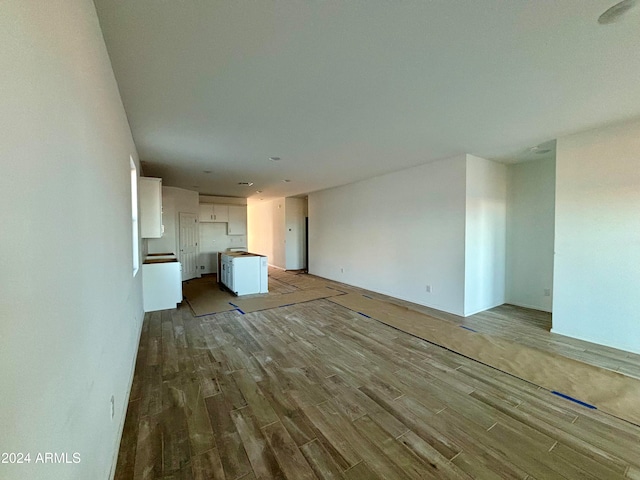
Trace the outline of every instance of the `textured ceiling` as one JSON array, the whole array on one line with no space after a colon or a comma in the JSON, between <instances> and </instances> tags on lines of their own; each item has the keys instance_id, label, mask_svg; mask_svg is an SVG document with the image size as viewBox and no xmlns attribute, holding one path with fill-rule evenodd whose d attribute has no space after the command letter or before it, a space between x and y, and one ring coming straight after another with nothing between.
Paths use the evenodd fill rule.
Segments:
<instances>
[{"instance_id":1,"label":"textured ceiling","mask_svg":"<svg viewBox=\"0 0 640 480\"><path fill-rule=\"evenodd\" d=\"M402 0L94 0L145 174L163 177L165 184L217 195L267 197L297 195L366 178L462 153L507 161L521 161L544 156L530 154L529 147L575 132L640 115L640 14L634 9L617 24L599 25L596 18L615 2L596 0ZM255 182L251 188L238 186L241 181ZM270 156L282 157L278 162L269 161Z\"/></svg>"}]
</instances>

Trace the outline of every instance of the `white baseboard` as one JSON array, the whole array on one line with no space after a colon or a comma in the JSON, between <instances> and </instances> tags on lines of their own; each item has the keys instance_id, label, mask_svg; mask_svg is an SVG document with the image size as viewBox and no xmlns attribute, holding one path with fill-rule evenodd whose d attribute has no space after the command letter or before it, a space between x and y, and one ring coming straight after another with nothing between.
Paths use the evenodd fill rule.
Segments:
<instances>
[{"instance_id":1,"label":"white baseboard","mask_svg":"<svg viewBox=\"0 0 640 480\"><path fill-rule=\"evenodd\" d=\"M467 317L483 312L490 309L495 308L499 306L504 305L504 301L503 303L498 303L492 306L488 306L488 307L476 310L469 313L465 313L464 317L466 318Z\"/></svg>"},{"instance_id":2,"label":"white baseboard","mask_svg":"<svg viewBox=\"0 0 640 480\"><path fill-rule=\"evenodd\" d=\"M505 304L513 305L516 306L529 309L546 312L548 313L552 313L552 310L549 310L545 308L541 308L540 306L535 306L517 302L507 301L506 300Z\"/></svg>"},{"instance_id":3,"label":"white baseboard","mask_svg":"<svg viewBox=\"0 0 640 480\"><path fill-rule=\"evenodd\" d=\"M623 348L623 347L616 345L612 345L607 343L595 341L595 340L582 337L565 333L558 332L557 329L551 328L550 332L557 335L561 335L565 337L571 338L582 341L618 350L635 354L640 354L640 349Z\"/></svg>"},{"instance_id":4,"label":"white baseboard","mask_svg":"<svg viewBox=\"0 0 640 480\"><path fill-rule=\"evenodd\" d=\"M116 471L120 444L121 442L128 409L130 396L134 378L137 359L139 351L141 336L146 313L142 311L142 320L139 327L138 334L138 339L136 345L136 353L134 357L124 405L120 423L118 429L118 433L114 458L112 460L112 465L110 473L110 480L114 479Z\"/></svg>"}]
</instances>

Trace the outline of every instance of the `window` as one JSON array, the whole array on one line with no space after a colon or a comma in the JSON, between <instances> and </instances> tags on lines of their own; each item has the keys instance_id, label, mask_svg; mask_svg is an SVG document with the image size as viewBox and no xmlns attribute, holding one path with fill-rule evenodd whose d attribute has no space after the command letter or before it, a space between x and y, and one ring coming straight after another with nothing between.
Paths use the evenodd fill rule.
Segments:
<instances>
[{"instance_id":1,"label":"window","mask_svg":"<svg viewBox=\"0 0 640 480\"><path fill-rule=\"evenodd\" d=\"M130 155L130 166L131 188L131 200L132 222L132 230L133 276L135 276L139 269L140 262L139 253L139 238L138 215L138 180L137 169L132 157Z\"/></svg>"}]
</instances>

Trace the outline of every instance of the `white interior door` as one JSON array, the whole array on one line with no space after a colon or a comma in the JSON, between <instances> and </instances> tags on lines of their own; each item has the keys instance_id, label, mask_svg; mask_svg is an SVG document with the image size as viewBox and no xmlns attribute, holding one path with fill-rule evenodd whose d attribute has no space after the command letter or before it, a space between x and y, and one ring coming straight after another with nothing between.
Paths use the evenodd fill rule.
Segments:
<instances>
[{"instance_id":1,"label":"white interior door","mask_svg":"<svg viewBox=\"0 0 640 480\"><path fill-rule=\"evenodd\" d=\"M179 259L182 265L182 281L191 279L197 277L198 259L198 220L196 214L184 213L179 213Z\"/></svg>"}]
</instances>

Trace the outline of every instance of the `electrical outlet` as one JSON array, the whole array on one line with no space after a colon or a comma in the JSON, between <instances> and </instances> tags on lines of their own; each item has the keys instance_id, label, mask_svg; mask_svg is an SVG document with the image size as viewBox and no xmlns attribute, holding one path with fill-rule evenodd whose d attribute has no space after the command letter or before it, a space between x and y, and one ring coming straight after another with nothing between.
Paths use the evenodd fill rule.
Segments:
<instances>
[{"instance_id":1,"label":"electrical outlet","mask_svg":"<svg viewBox=\"0 0 640 480\"><path fill-rule=\"evenodd\" d=\"M201 268L199 269L204 270L205 268L205 266L203 265L199 267Z\"/></svg>"},{"instance_id":2,"label":"electrical outlet","mask_svg":"<svg viewBox=\"0 0 640 480\"><path fill-rule=\"evenodd\" d=\"M432 288L431 285L426 285L426 291L427 293L431 293L432 292Z\"/></svg>"},{"instance_id":3,"label":"electrical outlet","mask_svg":"<svg viewBox=\"0 0 640 480\"><path fill-rule=\"evenodd\" d=\"M111 418L113 421L115 414L115 399L113 394L110 399L110 408Z\"/></svg>"},{"instance_id":4,"label":"electrical outlet","mask_svg":"<svg viewBox=\"0 0 640 480\"><path fill-rule=\"evenodd\" d=\"M548 297L551 296L551 290L549 289L544 289L544 296Z\"/></svg>"}]
</instances>

